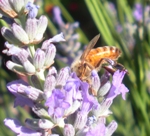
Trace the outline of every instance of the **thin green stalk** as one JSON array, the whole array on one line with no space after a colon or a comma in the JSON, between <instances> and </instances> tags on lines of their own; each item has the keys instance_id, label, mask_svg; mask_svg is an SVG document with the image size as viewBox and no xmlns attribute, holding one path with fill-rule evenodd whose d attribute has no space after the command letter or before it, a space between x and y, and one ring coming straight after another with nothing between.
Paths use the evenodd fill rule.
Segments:
<instances>
[{"instance_id":1,"label":"thin green stalk","mask_svg":"<svg viewBox=\"0 0 150 136\"><path fill-rule=\"evenodd\" d=\"M95 7L100 18L100 21L102 21L103 26L105 30L104 32L108 34L107 35L109 39L109 41L110 39L113 45L115 43L113 38L111 34L111 30L108 25L108 24L104 15L104 10L105 10L102 4L99 0L95 1L91 1L94 3L94 7Z\"/></svg>"},{"instance_id":2,"label":"thin green stalk","mask_svg":"<svg viewBox=\"0 0 150 136\"><path fill-rule=\"evenodd\" d=\"M128 4L127 0L122 0L118 1L119 3L119 4L124 12L126 16L128 21L131 23L133 23L134 20L133 19L132 12Z\"/></svg>"},{"instance_id":3,"label":"thin green stalk","mask_svg":"<svg viewBox=\"0 0 150 136\"><path fill-rule=\"evenodd\" d=\"M113 43L109 40L109 36L108 38L107 34L104 33L105 31L102 23L98 16L97 12L99 11L95 11L95 8L92 2L93 1L85 0L85 2L94 20L96 24L96 25L98 28L102 33L104 38L107 43L107 44L111 45Z\"/></svg>"},{"instance_id":4,"label":"thin green stalk","mask_svg":"<svg viewBox=\"0 0 150 136\"><path fill-rule=\"evenodd\" d=\"M35 52L35 48L34 45L29 45L31 46L28 46L31 56L34 57Z\"/></svg>"},{"instance_id":5,"label":"thin green stalk","mask_svg":"<svg viewBox=\"0 0 150 136\"><path fill-rule=\"evenodd\" d=\"M120 5L120 0L117 0L117 8L118 12L119 20L122 25L125 23L123 10L121 6Z\"/></svg>"}]
</instances>

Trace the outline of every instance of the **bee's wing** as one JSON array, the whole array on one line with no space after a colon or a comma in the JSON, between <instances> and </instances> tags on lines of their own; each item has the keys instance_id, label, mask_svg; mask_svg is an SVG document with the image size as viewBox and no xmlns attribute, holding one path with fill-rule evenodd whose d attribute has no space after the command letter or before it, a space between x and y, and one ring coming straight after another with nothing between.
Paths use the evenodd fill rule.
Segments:
<instances>
[{"instance_id":1,"label":"bee's wing","mask_svg":"<svg viewBox=\"0 0 150 136\"><path fill-rule=\"evenodd\" d=\"M82 55L80 59L82 62L84 60L89 53L92 48L94 47L98 40L100 36L100 34L97 35L90 41Z\"/></svg>"}]
</instances>

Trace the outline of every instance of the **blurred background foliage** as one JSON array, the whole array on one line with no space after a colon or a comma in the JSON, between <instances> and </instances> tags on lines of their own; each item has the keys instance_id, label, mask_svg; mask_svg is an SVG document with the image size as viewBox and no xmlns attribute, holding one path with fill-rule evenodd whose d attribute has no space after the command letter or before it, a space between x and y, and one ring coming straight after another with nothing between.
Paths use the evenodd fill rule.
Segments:
<instances>
[{"instance_id":1,"label":"blurred background foliage","mask_svg":"<svg viewBox=\"0 0 150 136\"><path fill-rule=\"evenodd\" d=\"M85 0L81 1L73 0L36 0L36 2L40 7L39 15L45 14L49 19L48 29L45 34L45 39L52 37L60 31L68 32L73 31L73 33L79 34L80 50L82 50L83 46L87 44L89 40L99 33L101 34L101 38L96 46L102 46L106 45L111 46L111 45L119 47L123 53L119 61L119 62L125 66L129 73L125 78L124 83L129 88L130 92L127 97L127 101L123 101L121 97L116 98L111 109L113 111L113 115L110 116L107 121L109 122L114 119L118 122L118 128L114 135L119 136L150 136L150 68L150 0ZM3 124L3 120L7 117L14 118L20 118L22 121L26 118L31 116L28 107L25 107L25 110L20 108L14 109L13 106L13 96L7 91L6 86L7 83L20 77L10 71L9 72L5 66L6 61L10 58L2 54L2 50L4 49L4 40L1 36L0 57L0 124L0 136L14 136ZM56 5L61 9L62 19L65 23L73 24L75 22L79 22L79 27L75 27L75 29L66 30L55 23L54 17L53 10ZM59 68L68 64L65 60L63 63L58 60L56 60L56 66ZM58 57L68 57L68 52L62 53L58 48L58 54L62 55ZM5 24L1 19L0 22L1 27ZM66 43L66 49L64 45L64 51L70 47ZM137 9L140 9L139 14L137 13ZM137 7L140 3L141 8ZM73 35L71 32L70 37Z\"/></svg>"}]
</instances>

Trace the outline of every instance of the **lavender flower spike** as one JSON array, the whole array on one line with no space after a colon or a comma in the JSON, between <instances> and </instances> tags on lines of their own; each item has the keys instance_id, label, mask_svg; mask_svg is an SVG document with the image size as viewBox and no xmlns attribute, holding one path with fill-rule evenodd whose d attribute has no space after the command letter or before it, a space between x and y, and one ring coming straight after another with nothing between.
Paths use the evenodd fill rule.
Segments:
<instances>
[{"instance_id":1,"label":"lavender flower spike","mask_svg":"<svg viewBox=\"0 0 150 136\"><path fill-rule=\"evenodd\" d=\"M134 8L133 15L136 21L141 21L143 17L143 9L141 4L137 3Z\"/></svg>"}]
</instances>

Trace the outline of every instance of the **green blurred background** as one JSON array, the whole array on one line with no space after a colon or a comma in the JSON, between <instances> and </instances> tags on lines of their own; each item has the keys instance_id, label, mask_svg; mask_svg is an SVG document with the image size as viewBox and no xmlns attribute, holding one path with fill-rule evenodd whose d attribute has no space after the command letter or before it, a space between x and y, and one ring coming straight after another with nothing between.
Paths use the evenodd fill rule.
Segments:
<instances>
[{"instance_id":1,"label":"green blurred background","mask_svg":"<svg viewBox=\"0 0 150 136\"><path fill-rule=\"evenodd\" d=\"M61 9L64 22L69 23L79 22L80 26L75 32L79 34L80 37L79 40L83 46L87 44L94 36L100 33L101 37L97 45L96 46L112 45L120 48L123 53L119 61L122 64L126 67L129 73L124 80L125 85L129 88L130 92L128 93L127 100L124 102L120 96L115 100L111 108L113 115L107 118L107 124L112 120L116 120L118 123L118 130L112 135L119 136L150 136L150 69L150 0L85 0L81 1L73 0L36 0L36 2L40 7L39 16L43 14L49 18L49 22L45 37L49 38L53 36L58 33L58 29L56 25L53 20L53 11L54 6L58 6ZM34 116L30 114L30 110L26 106L25 109L19 108L13 109L13 103L14 97L7 91L6 86L7 83L18 78L15 74L8 70L5 66L6 61L10 59L10 58L1 53L4 48L4 40L1 35L0 58L0 136L13 136L14 134L6 128L3 124L3 120L6 118L19 118L23 122L27 117ZM148 7L148 14L143 12L142 20L137 21L133 14L135 7L136 3L141 3L143 11L147 12L146 10ZM58 69L66 64L56 63ZM0 19L0 25L1 27L6 24Z\"/></svg>"}]
</instances>

